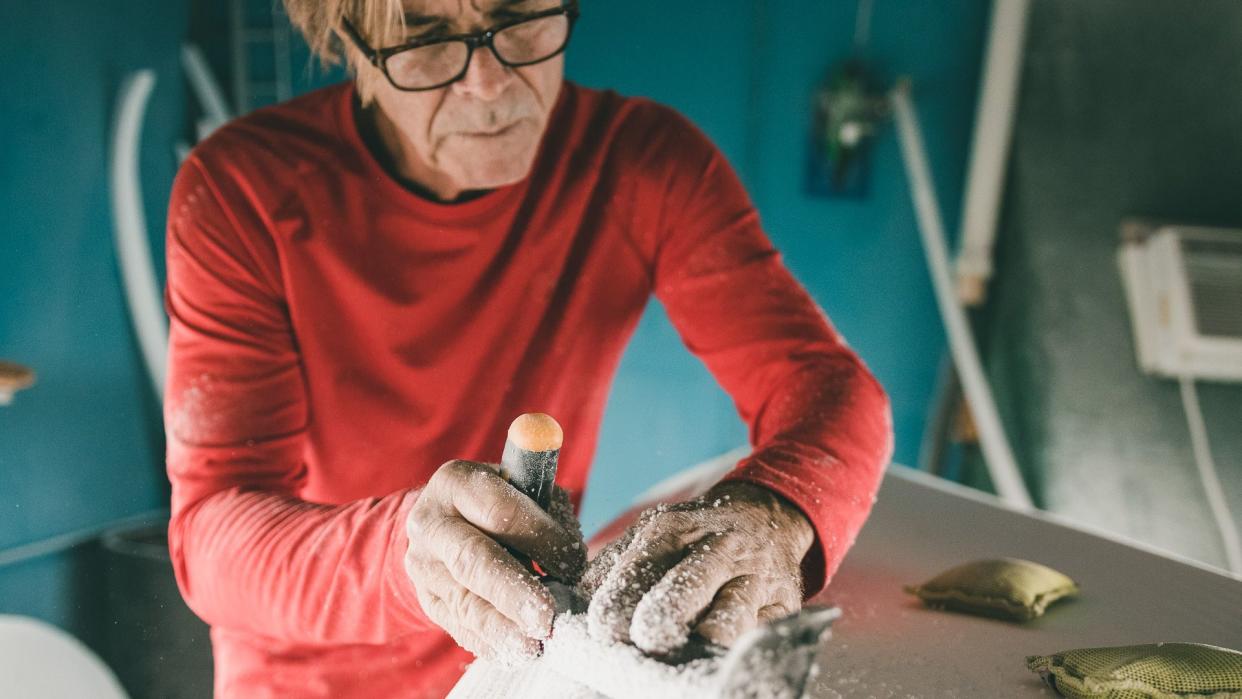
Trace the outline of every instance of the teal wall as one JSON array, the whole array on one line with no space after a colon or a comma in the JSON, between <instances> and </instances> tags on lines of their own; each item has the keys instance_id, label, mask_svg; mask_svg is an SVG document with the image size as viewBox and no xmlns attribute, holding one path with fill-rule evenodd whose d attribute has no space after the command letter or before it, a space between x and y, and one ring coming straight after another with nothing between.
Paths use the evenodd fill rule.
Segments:
<instances>
[{"instance_id":1,"label":"teal wall","mask_svg":"<svg viewBox=\"0 0 1242 699\"><path fill-rule=\"evenodd\" d=\"M108 142L117 89L126 73L140 67L155 67L160 74L145 132L142 165L148 218L159 235L175 163L171 145L181 129L183 98L177 53L186 13L180 3L130 0L123 3L5 0L0 15L0 213L0 357L34 367L39 383L0 411L0 549L165 506L160 413L129 328L112 242L107 180ZM22 612L84 630L91 609L80 593L100 586L100 575L81 550L0 569L0 613ZM163 246L156 234L156 254Z\"/></svg>"},{"instance_id":2,"label":"teal wall","mask_svg":"<svg viewBox=\"0 0 1242 699\"><path fill-rule=\"evenodd\" d=\"M568 58L568 75L587 85L612 87L623 93L649 96L683 111L712 137L738 170L756 202L766 228L789 265L884 384L892 397L897 438L895 460L915 464L945 345L923 259L894 131L882 129L873 156L869 197L859 200L816 199L803 194L803 171L813 89L829 67L850 54L855 24L855 2L720 0L709 14L693 3L587 3ZM645 488L675 470L745 443L746 435L729 399L681 344L659 305L653 302L625 356L611 398L583 514L587 531L603 523ZM989 4L980 0L929 3L916 0L879 0L874 3L869 54L884 85L898 75L911 75L947 227L956 227Z\"/></svg>"},{"instance_id":3,"label":"teal wall","mask_svg":"<svg viewBox=\"0 0 1242 699\"><path fill-rule=\"evenodd\" d=\"M157 67L160 77L144 135L143 170L149 220L157 234L175 165L170 148L184 121L187 102L175 54L191 12L188 3L129 2L104 6L75 0L17 0L0 8L0 85L4 107L0 115L0 247L0 356L32 365L40 372L40 384L0 411L0 549L164 505L161 428L127 321L112 246L106 178L106 146L116 89L123 74L139 66ZM569 76L583 83L656 98L685 112L713 138L740 171L787 262L885 384L893 398L899 461L914 463L943 347L893 133L883 130L875 150L870 197L860 201L818 200L803 195L802 177L812 90L828 67L848 54L854 23L853 2L721 0L712 4L644 2L587 2L569 58ZM729 400L681 344L657 303L652 305L624 359L607 413L583 519L591 530L648 486L677 469L740 444L746 436ZM983 0L876 2L870 49L881 76L912 75L949 227L957 218L987 5ZM89 549L0 569L0 612L32 613L85 633L91 601L82 595L100 580Z\"/></svg>"}]
</instances>

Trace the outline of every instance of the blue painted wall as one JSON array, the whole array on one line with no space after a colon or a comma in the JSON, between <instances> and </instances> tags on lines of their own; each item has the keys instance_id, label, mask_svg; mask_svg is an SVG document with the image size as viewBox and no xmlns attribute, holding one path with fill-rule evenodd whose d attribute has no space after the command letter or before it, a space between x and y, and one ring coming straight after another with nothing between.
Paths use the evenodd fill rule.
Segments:
<instances>
[{"instance_id":1,"label":"blue painted wall","mask_svg":"<svg viewBox=\"0 0 1242 699\"><path fill-rule=\"evenodd\" d=\"M750 190L768 232L794 272L884 384L892 397L896 434L896 461L915 465L944 346L893 129L881 131L873 155L869 197L861 200L812 199L803 193L803 172L813 90L829 67L851 54L856 7L852 2L721 0L706 14L700 4L650 2L587 4L568 58L568 75L579 82L652 98L680 109L699 125L728 156ZM587 531L606 521L647 487L677 469L745 443L746 434L728 398L680 342L657 303L652 305L626 354L609 405L583 515ZM916 0L876 0L867 53L884 85L898 75L911 76L947 227L956 229L989 4L981 0L929 3Z\"/></svg>"},{"instance_id":2,"label":"blue painted wall","mask_svg":"<svg viewBox=\"0 0 1242 699\"><path fill-rule=\"evenodd\" d=\"M0 356L28 363L40 371L41 383L0 413L0 548L161 506L167 494L161 466L161 429L125 315L112 247L106 184L106 143L116 87L127 70L148 64L160 70L160 80L146 127L143 163L149 220L158 231L174 165L168 146L182 127L185 98L175 54L188 17L185 3L131 2L105 7L76 0L19 0L0 9L0 84L5 109L0 114L0 247ZM682 110L711 136L737 167L786 261L882 380L893 396L899 461L914 463L944 344L927 281L893 132L887 129L876 144L870 197L861 201L817 200L803 195L802 173L812 89L830 65L848 55L854 24L854 3L723 0L710 4L646 2L587 3L569 59L569 76L585 84L649 96ZM644 489L677 469L740 444L746 435L727 397L681 344L657 303L652 305L624 359L607 413L583 520L592 530ZM949 226L956 224L987 6L985 0L881 0L876 3L870 50L883 76L912 75ZM75 628L84 604L77 588L89 589L90 568L75 556L61 556L0 570L0 612L28 612ZM75 52L54 52L41 40L50 35Z\"/></svg>"},{"instance_id":3,"label":"blue painted wall","mask_svg":"<svg viewBox=\"0 0 1242 699\"><path fill-rule=\"evenodd\" d=\"M163 506L167 498L162 468L162 429L156 404L129 328L113 248L107 182L107 148L116 91L127 72L142 67L156 67L160 75L145 133L142 163L147 210L157 251L162 248L162 223L175 162L171 146L181 127L183 99L177 53L185 22L184 6L151 0L101 4L76 0L6 0L0 11L0 154L0 357L35 367L40 382L0 411L0 548L21 544ZM86 566L81 551L0 569L0 612L28 613L78 629L87 613L74 576Z\"/></svg>"},{"instance_id":4,"label":"blue painted wall","mask_svg":"<svg viewBox=\"0 0 1242 699\"><path fill-rule=\"evenodd\" d=\"M584 9L567 60L568 77L589 86L612 88L624 94L647 96L680 109L705 131L736 165L740 165L750 143L748 98L754 32L750 24L753 0L719 0L706 18L699 3L589 3ZM626 507L637 494L674 471L746 442L746 433L730 401L699 362L685 348L654 298L624 356L608 405L582 515L585 530L589 532Z\"/></svg>"}]
</instances>

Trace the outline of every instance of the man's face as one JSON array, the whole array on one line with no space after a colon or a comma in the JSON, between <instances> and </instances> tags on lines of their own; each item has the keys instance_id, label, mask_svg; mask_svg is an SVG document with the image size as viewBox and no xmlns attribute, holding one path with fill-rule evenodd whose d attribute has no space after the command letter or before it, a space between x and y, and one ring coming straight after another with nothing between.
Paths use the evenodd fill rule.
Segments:
<instances>
[{"instance_id":1,"label":"man's face","mask_svg":"<svg viewBox=\"0 0 1242 699\"><path fill-rule=\"evenodd\" d=\"M511 68L500 63L492 51L482 47L473 53L467 73L459 80L443 88L418 92L403 92L381 77L376 83L375 100L388 127L388 139L399 138L399 168L444 198L452 198L466 190L488 189L510 184L527 177L563 79L564 54L534 65ZM425 38L475 32L537 11L559 7L560 0L404 0L409 38ZM364 64L362 70L377 70Z\"/></svg>"}]
</instances>

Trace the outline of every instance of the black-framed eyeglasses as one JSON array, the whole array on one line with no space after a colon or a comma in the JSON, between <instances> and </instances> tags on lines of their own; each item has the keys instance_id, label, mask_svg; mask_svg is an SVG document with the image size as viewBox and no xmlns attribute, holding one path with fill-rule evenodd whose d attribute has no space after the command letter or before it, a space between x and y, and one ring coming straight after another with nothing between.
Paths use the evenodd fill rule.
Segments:
<instances>
[{"instance_id":1,"label":"black-framed eyeglasses","mask_svg":"<svg viewBox=\"0 0 1242 699\"><path fill-rule=\"evenodd\" d=\"M397 46L377 49L370 47L348 19L341 20L344 32L371 64L380 69L395 88L405 91L423 91L441 88L458 80L466 74L474 51L482 47L488 47L502 64L511 67L529 66L551 59L565 50L578 14L578 3L574 0L559 7L530 14L497 25L477 33L413 40Z\"/></svg>"}]
</instances>

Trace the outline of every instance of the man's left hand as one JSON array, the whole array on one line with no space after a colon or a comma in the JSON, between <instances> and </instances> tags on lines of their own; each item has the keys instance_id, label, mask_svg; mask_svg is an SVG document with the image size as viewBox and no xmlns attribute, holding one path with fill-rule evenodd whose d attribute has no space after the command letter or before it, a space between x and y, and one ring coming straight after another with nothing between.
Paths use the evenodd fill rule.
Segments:
<instances>
[{"instance_id":1,"label":"man's left hand","mask_svg":"<svg viewBox=\"0 0 1242 699\"><path fill-rule=\"evenodd\" d=\"M770 490L742 481L719 484L704 496L684 503L647 509L621 539L609 545L592 563L582 583L591 597L588 615L590 632L597 640L630 642L651 655L670 655L684 646L692 633L711 643L728 647L743 633L758 624L790 614L801 607L801 562L813 542L814 530L801 511Z\"/></svg>"}]
</instances>

